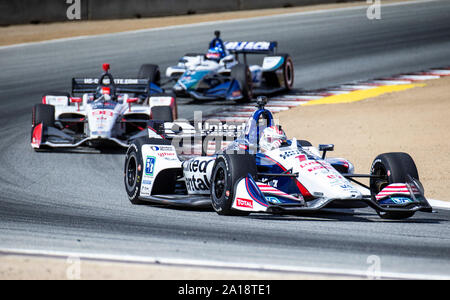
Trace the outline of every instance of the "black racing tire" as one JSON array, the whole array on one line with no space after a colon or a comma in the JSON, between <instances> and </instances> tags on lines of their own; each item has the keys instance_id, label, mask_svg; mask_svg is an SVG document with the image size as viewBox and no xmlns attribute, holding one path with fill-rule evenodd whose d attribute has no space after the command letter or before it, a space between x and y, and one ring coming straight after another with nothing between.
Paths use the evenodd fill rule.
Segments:
<instances>
[{"instance_id":1,"label":"black racing tire","mask_svg":"<svg viewBox=\"0 0 450 300\"><path fill-rule=\"evenodd\" d=\"M283 67L284 87L287 91L292 89L294 84L295 76L294 66L292 58L289 54L279 54L279 56L283 56L284 60Z\"/></svg>"},{"instance_id":2,"label":"black racing tire","mask_svg":"<svg viewBox=\"0 0 450 300\"><path fill-rule=\"evenodd\" d=\"M251 101L253 97L252 82L252 78L250 70L248 66L244 64L238 64L232 68L231 71L231 78L232 78L238 81L238 82L241 87L241 91L243 98L239 101L243 102L247 102Z\"/></svg>"},{"instance_id":3,"label":"black racing tire","mask_svg":"<svg viewBox=\"0 0 450 300\"><path fill-rule=\"evenodd\" d=\"M269 72L264 72L263 75L266 81L267 85L273 88L282 88L288 91L292 89L294 84L295 76L294 66L292 58L289 54L278 54L276 55L272 55L267 57L283 57L284 61L282 65L277 70ZM281 69L283 76L281 80L278 74Z\"/></svg>"},{"instance_id":4,"label":"black racing tire","mask_svg":"<svg viewBox=\"0 0 450 300\"><path fill-rule=\"evenodd\" d=\"M214 209L219 215L234 216L247 216L251 213L242 211L238 211L231 208L233 199L236 192L236 186L237 182L249 174L256 177L257 171L255 157L247 154L224 154L218 156L215 162L212 173L211 182L211 195L212 205Z\"/></svg>"},{"instance_id":5,"label":"black racing tire","mask_svg":"<svg viewBox=\"0 0 450 300\"><path fill-rule=\"evenodd\" d=\"M298 140L297 143L299 145L302 147L312 147L312 143L306 140Z\"/></svg>"},{"instance_id":6,"label":"black racing tire","mask_svg":"<svg viewBox=\"0 0 450 300\"><path fill-rule=\"evenodd\" d=\"M130 145L127 151L124 168L124 182L126 191L129 199L132 204L136 205L140 205L146 203L139 198L142 179L145 166L142 155L142 147L147 144L158 145L170 145L170 141L145 137L134 140Z\"/></svg>"},{"instance_id":7,"label":"black racing tire","mask_svg":"<svg viewBox=\"0 0 450 300\"><path fill-rule=\"evenodd\" d=\"M43 123L43 128L53 127L55 123L55 107L51 105L43 104L37 104L33 107L32 114L32 124L33 128L37 125L41 123Z\"/></svg>"},{"instance_id":8,"label":"black racing tire","mask_svg":"<svg viewBox=\"0 0 450 300\"><path fill-rule=\"evenodd\" d=\"M142 65L138 73L138 79L144 79L149 80L149 82L153 83L159 86L161 85L161 73L158 65L150 64L145 64L143 65Z\"/></svg>"},{"instance_id":9,"label":"black racing tire","mask_svg":"<svg viewBox=\"0 0 450 300\"><path fill-rule=\"evenodd\" d=\"M143 174L143 169L145 168L142 156L142 147L146 142L145 138L134 140L129 147L127 151L125 162L124 173L124 178L125 188L129 199L131 203L135 205L140 205L145 203L139 198L141 185Z\"/></svg>"},{"instance_id":10,"label":"black racing tire","mask_svg":"<svg viewBox=\"0 0 450 300\"><path fill-rule=\"evenodd\" d=\"M375 196L383 189L387 186L394 183L405 183L409 181L409 177L419 180L419 176L415 162L409 154L400 152L396 152L392 153L388 153L382 154L376 157L372 165L370 175L386 175L388 179L371 179L370 182L371 196L373 201L376 201ZM405 219L413 216L416 212L385 212L377 211L379 216L384 219L392 219L396 220Z\"/></svg>"},{"instance_id":11,"label":"black racing tire","mask_svg":"<svg viewBox=\"0 0 450 300\"><path fill-rule=\"evenodd\" d=\"M153 106L152 109L151 114L152 112L152 119L157 121L172 122L174 121L174 118L172 108L169 106Z\"/></svg>"}]
</instances>

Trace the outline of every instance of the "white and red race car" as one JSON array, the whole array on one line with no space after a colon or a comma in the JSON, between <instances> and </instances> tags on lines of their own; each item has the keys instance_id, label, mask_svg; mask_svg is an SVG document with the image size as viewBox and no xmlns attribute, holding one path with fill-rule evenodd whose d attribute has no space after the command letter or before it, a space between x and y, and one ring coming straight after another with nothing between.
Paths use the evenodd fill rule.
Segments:
<instances>
[{"instance_id":1,"label":"white and red race car","mask_svg":"<svg viewBox=\"0 0 450 300\"><path fill-rule=\"evenodd\" d=\"M109 145L128 147L132 140L147 134L146 130L153 120L172 122L177 118L177 106L175 96L166 93L158 86L160 77L159 68L155 65L143 65L138 75L138 79L114 79L109 72L110 64L103 64L104 72L99 79L93 78L72 79L72 95L67 93L48 93L42 99L42 104L35 105L33 109L31 141L31 146L36 150L52 148L73 148L82 146L95 147L101 147Z\"/></svg>"},{"instance_id":2,"label":"white and red race car","mask_svg":"<svg viewBox=\"0 0 450 300\"><path fill-rule=\"evenodd\" d=\"M326 158L326 152L334 150L334 145L321 145L316 149L308 141L287 140L271 151L261 151L260 136L264 129L275 124L271 112L265 109L266 100L259 99L258 108L250 119L244 132L227 147L211 156L200 156L184 158L178 153L173 133L160 137L152 132L149 137L134 141L128 149L125 164L125 187L130 200L134 204L141 203L146 201L166 204L195 206L212 205L216 212L222 215L246 215L257 212L280 213L315 211L332 206L354 208L370 206L383 218L394 219L404 219L412 216L418 211L431 212L432 209L425 197L415 164L411 157L405 153L387 153L379 155L374 161L369 174L354 174L354 167L348 160L340 158ZM370 186L363 185L357 178L370 178Z\"/></svg>"}]
</instances>

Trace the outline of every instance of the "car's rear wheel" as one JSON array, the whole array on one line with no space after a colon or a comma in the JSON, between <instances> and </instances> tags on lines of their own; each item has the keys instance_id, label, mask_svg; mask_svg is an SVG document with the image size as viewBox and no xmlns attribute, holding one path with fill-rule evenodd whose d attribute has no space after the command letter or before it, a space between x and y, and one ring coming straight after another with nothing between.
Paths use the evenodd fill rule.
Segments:
<instances>
[{"instance_id":1,"label":"car's rear wheel","mask_svg":"<svg viewBox=\"0 0 450 300\"><path fill-rule=\"evenodd\" d=\"M231 71L231 78L235 79L239 84L241 88L242 98L240 101L245 102L251 101L253 97L252 82L252 76L250 70L248 66L244 64L238 64L232 68Z\"/></svg>"},{"instance_id":2,"label":"car's rear wheel","mask_svg":"<svg viewBox=\"0 0 450 300\"><path fill-rule=\"evenodd\" d=\"M376 201L376 195L387 186L394 183L405 183L409 181L410 177L414 179L419 179L417 168L413 160L410 155L406 153L397 152L395 153L387 153L377 156L372 165L371 171L371 175L377 175L384 178L374 178L370 180L371 197L373 201ZM405 219L413 216L416 212L385 212L377 211L379 216L384 219Z\"/></svg>"},{"instance_id":3,"label":"car's rear wheel","mask_svg":"<svg viewBox=\"0 0 450 300\"><path fill-rule=\"evenodd\" d=\"M292 58L289 54L280 54L283 56L284 60L283 68L284 86L286 90L290 90L293 88L294 82L295 77L294 66Z\"/></svg>"},{"instance_id":4,"label":"car's rear wheel","mask_svg":"<svg viewBox=\"0 0 450 300\"><path fill-rule=\"evenodd\" d=\"M138 73L138 79L144 79L149 80L149 82L153 83L160 87L161 83L161 75L160 70L158 65L150 64L146 64L142 65Z\"/></svg>"},{"instance_id":5,"label":"car's rear wheel","mask_svg":"<svg viewBox=\"0 0 450 300\"><path fill-rule=\"evenodd\" d=\"M232 154L225 154L217 157L213 170L211 180L211 193L212 205L214 209L219 215L238 216L244 216L249 215L249 212L239 211L232 209L232 204L236 191L236 185L241 179L246 177L249 174L253 176L257 175L256 162L254 156L250 155Z\"/></svg>"}]
</instances>

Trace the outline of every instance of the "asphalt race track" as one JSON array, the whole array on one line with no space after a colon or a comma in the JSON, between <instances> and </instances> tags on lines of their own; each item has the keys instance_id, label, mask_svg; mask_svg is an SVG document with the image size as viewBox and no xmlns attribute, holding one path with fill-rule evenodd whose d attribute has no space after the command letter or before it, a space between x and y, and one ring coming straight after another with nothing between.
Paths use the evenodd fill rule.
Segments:
<instances>
[{"instance_id":1,"label":"asphalt race track","mask_svg":"<svg viewBox=\"0 0 450 300\"><path fill-rule=\"evenodd\" d=\"M184 53L204 51L216 28L221 29L225 40L279 40L280 52L290 53L294 59L296 70L296 88L306 90L324 88L343 83L450 65L450 1L439 1L382 7L382 21L371 21L366 18L366 9L354 9L226 22L214 25L200 25L135 33L111 35L24 46L0 48L0 249L46 250L98 254L223 262L233 265L272 266L276 269L289 268L301 270L308 267L322 268L331 273L341 270L365 272L369 268L368 257L374 255L380 258L382 272L398 278L402 274L416 274L429 279L431 275L450 278L450 211L440 210L433 214L418 213L407 221L382 221L373 210L338 211L292 216L276 216L257 214L246 217L222 217L211 211L186 210L155 206L133 206L128 202L123 183L124 154L34 153L30 146L31 108L46 91L69 90L71 76L98 76L103 62L111 63L114 77L133 77L142 63L158 63L163 70L178 60ZM227 107L229 103L194 104L187 100L179 100L181 117L190 118L195 110L210 111Z\"/></svg>"}]
</instances>

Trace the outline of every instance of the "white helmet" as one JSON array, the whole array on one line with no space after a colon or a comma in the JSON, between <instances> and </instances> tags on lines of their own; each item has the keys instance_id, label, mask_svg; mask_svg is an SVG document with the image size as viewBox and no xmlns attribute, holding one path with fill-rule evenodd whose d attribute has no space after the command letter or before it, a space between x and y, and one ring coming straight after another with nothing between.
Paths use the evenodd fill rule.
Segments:
<instances>
[{"instance_id":1,"label":"white helmet","mask_svg":"<svg viewBox=\"0 0 450 300\"><path fill-rule=\"evenodd\" d=\"M281 126L272 126L264 129L260 139L260 147L263 152L271 151L273 150L281 147L283 143L287 142L287 137Z\"/></svg>"}]
</instances>

